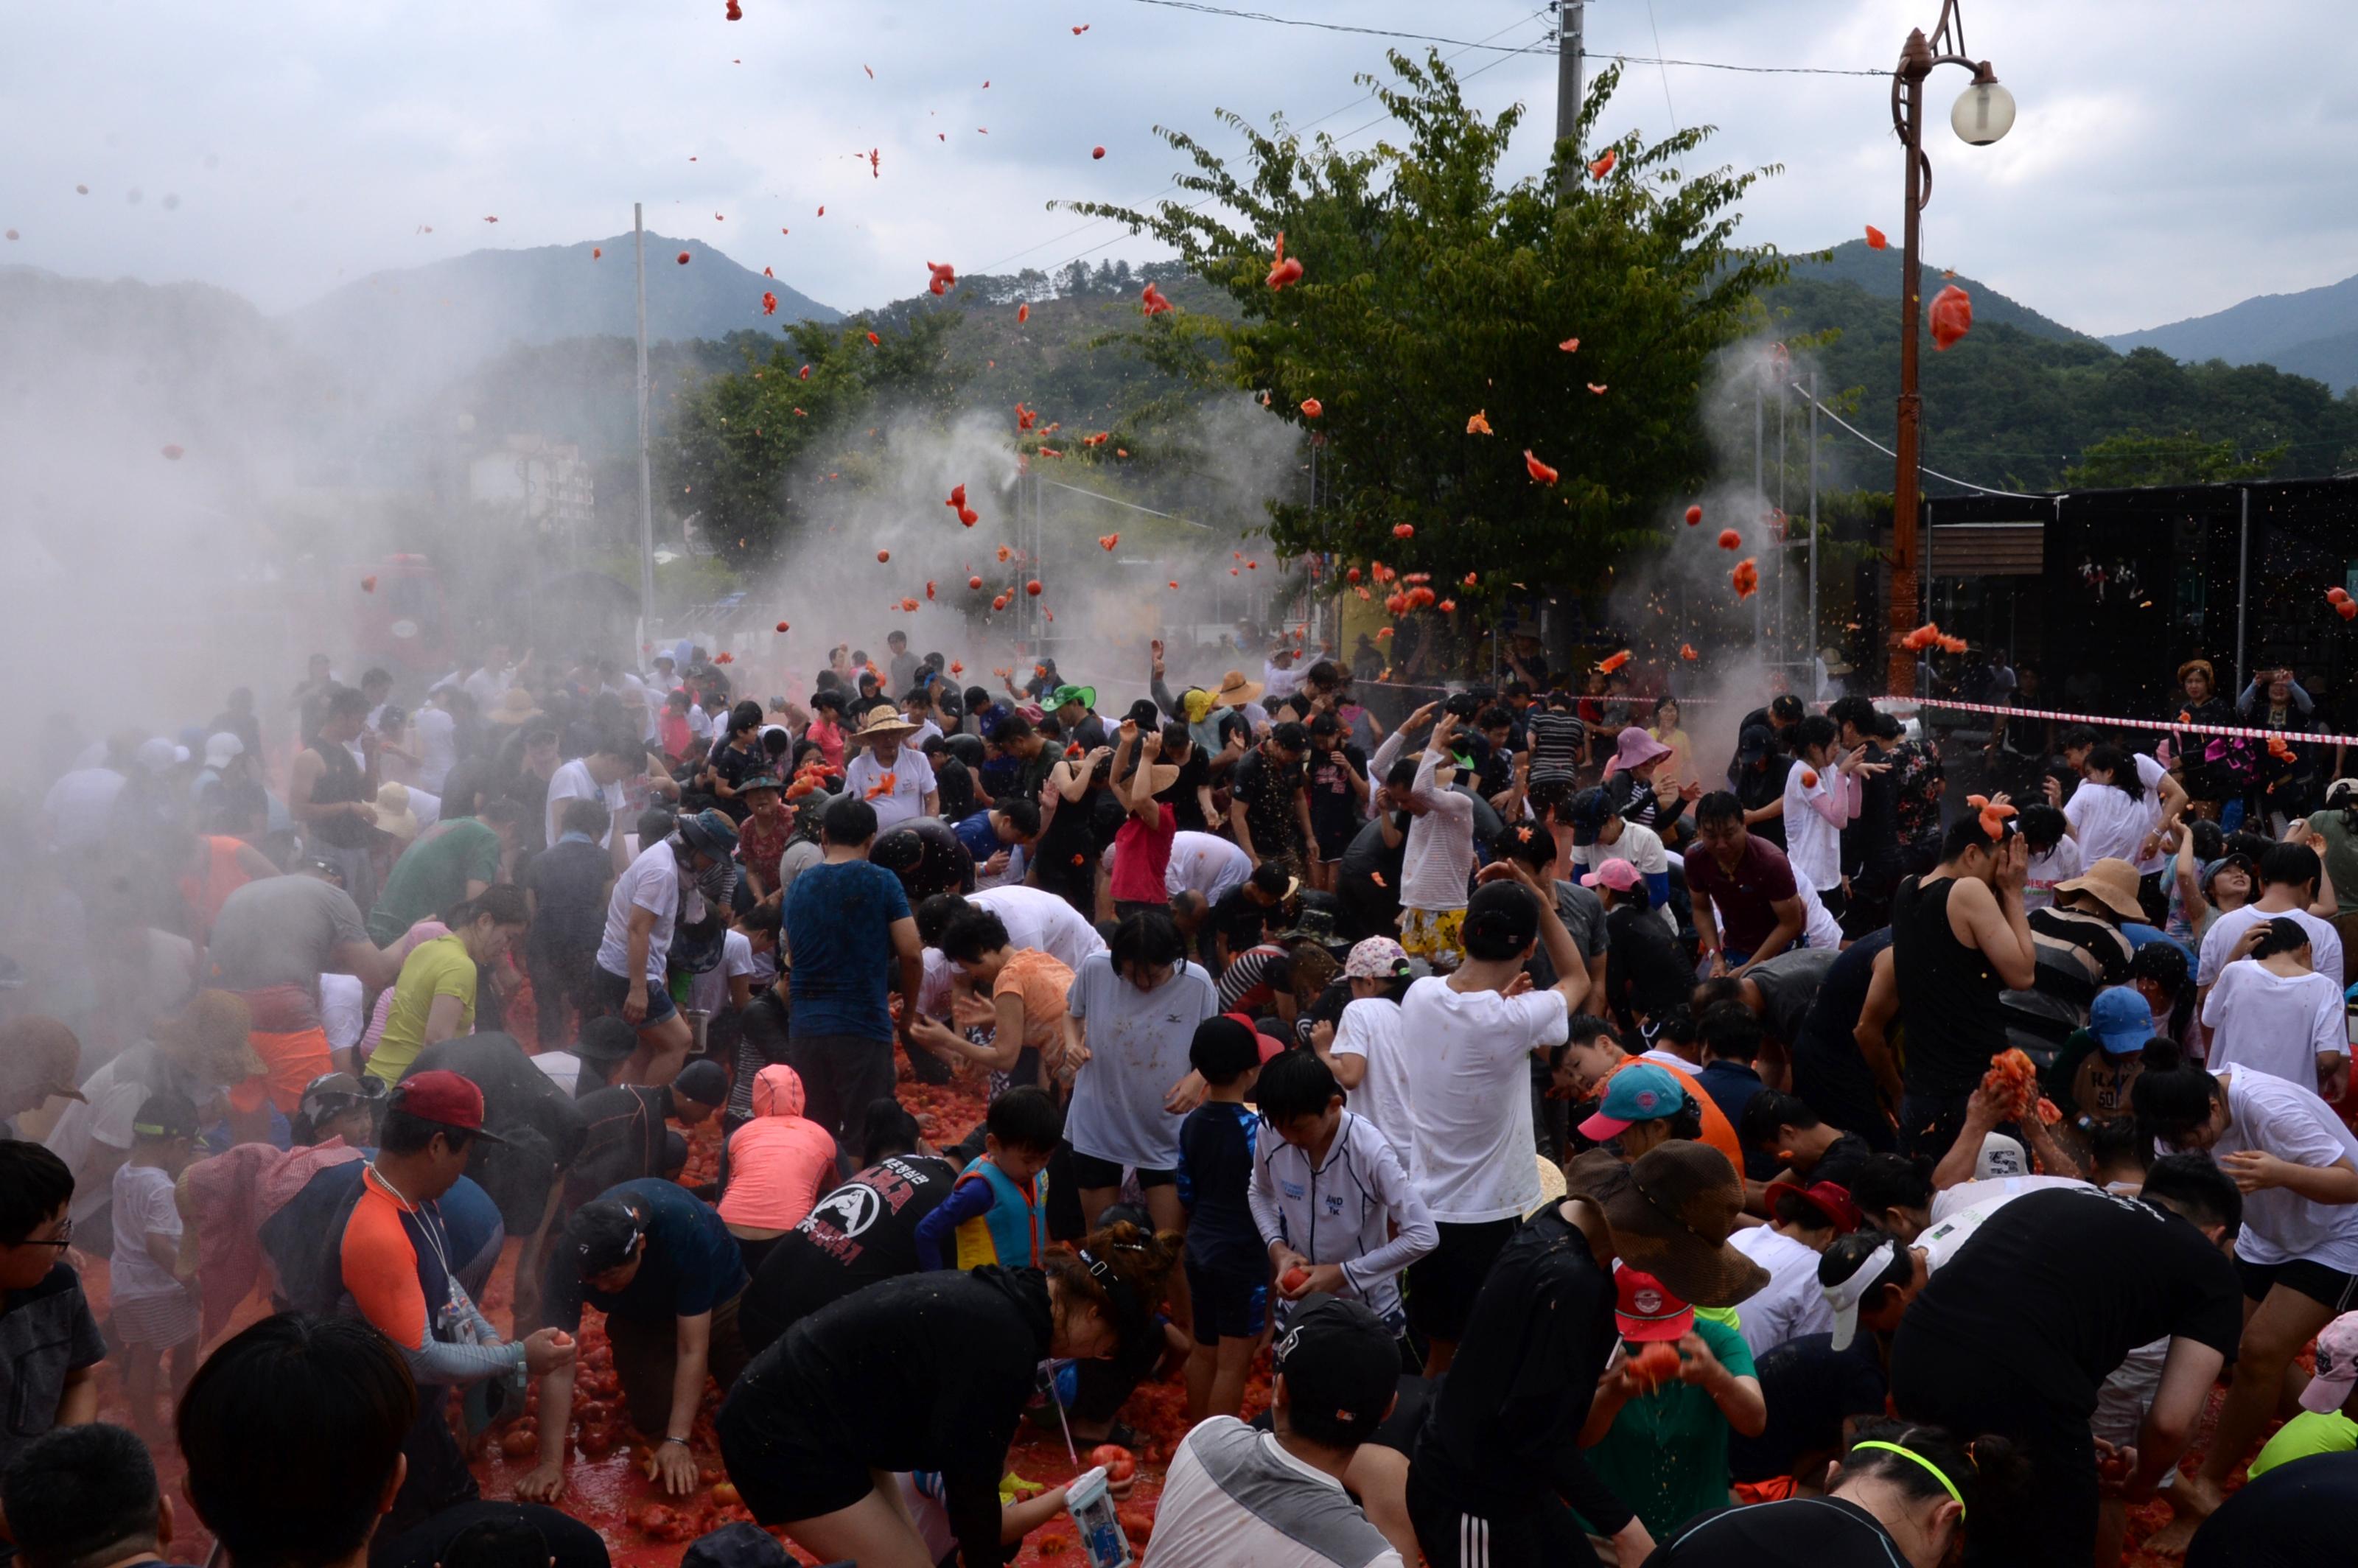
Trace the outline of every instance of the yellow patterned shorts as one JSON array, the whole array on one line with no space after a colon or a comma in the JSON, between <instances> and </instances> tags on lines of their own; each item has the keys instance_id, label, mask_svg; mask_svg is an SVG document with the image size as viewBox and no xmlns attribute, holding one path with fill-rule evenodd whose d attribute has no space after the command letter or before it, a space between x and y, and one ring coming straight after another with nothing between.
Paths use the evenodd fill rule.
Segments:
<instances>
[{"instance_id":1,"label":"yellow patterned shorts","mask_svg":"<svg viewBox=\"0 0 2358 1568\"><path fill-rule=\"evenodd\" d=\"M1439 911L1403 908L1400 916L1400 938L1402 948L1410 956L1422 957L1437 968L1453 968L1463 962L1462 935L1466 911L1462 908Z\"/></svg>"}]
</instances>

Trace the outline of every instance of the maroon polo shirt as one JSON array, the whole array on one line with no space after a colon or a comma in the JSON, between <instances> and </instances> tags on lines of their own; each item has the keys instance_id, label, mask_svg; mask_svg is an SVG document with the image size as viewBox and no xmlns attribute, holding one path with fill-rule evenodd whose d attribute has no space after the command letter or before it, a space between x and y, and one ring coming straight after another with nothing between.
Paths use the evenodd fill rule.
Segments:
<instances>
[{"instance_id":1,"label":"maroon polo shirt","mask_svg":"<svg viewBox=\"0 0 2358 1568\"><path fill-rule=\"evenodd\" d=\"M1797 887L1785 852L1759 836L1747 834L1745 849L1731 871L1725 871L1708 848L1699 846L1685 858L1685 877L1691 894L1708 898L1725 947L1748 957L1765 942L1779 922L1771 904L1796 896Z\"/></svg>"}]
</instances>

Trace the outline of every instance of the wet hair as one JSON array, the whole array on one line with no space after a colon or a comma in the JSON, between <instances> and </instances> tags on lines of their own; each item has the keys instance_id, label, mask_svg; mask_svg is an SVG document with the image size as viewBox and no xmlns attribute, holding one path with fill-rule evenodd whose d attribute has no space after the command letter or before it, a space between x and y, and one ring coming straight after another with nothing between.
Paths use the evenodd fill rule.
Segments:
<instances>
[{"instance_id":1,"label":"wet hair","mask_svg":"<svg viewBox=\"0 0 2358 1568\"><path fill-rule=\"evenodd\" d=\"M1519 861L1536 873L1552 865L1558 852L1553 834L1543 825L1525 822L1513 824L1498 842L1498 849L1503 857Z\"/></svg>"},{"instance_id":2,"label":"wet hair","mask_svg":"<svg viewBox=\"0 0 2358 1568\"><path fill-rule=\"evenodd\" d=\"M1700 1039L1699 1029L1695 1015L1687 1004L1674 1004L1665 1010L1652 1021L1653 1026L1650 1040L1682 1044L1698 1044Z\"/></svg>"},{"instance_id":3,"label":"wet hair","mask_svg":"<svg viewBox=\"0 0 2358 1568\"><path fill-rule=\"evenodd\" d=\"M1217 1014L1196 1024L1189 1048L1189 1063L1209 1086L1226 1087L1260 1065L1259 1040L1253 1029L1233 1018Z\"/></svg>"},{"instance_id":4,"label":"wet hair","mask_svg":"<svg viewBox=\"0 0 2358 1568\"><path fill-rule=\"evenodd\" d=\"M2133 802L2143 800L2146 787L2130 755L2109 744L2100 744L2091 750L2083 762L2083 773L2104 772L2110 773L2110 782Z\"/></svg>"},{"instance_id":5,"label":"wet hair","mask_svg":"<svg viewBox=\"0 0 2358 1568\"><path fill-rule=\"evenodd\" d=\"M963 897L956 893L944 892L928 897L916 905L914 914L922 944L928 946L938 946L942 935L959 914L970 907Z\"/></svg>"},{"instance_id":6,"label":"wet hair","mask_svg":"<svg viewBox=\"0 0 2358 1568\"><path fill-rule=\"evenodd\" d=\"M2224 1102L2224 1091L2219 1082L2201 1064L2187 1059L2183 1047L2175 1040L2158 1036L2147 1041L2140 1055L2141 1070L2130 1087L2132 1108L2142 1131L2160 1143L2175 1147L2195 1129L2208 1125L2215 1106Z\"/></svg>"},{"instance_id":7,"label":"wet hair","mask_svg":"<svg viewBox=\"0 0 2358 1568\"><path fill-rule=\"evenodd\" d=\"M1772 716L1790 724L1801 720L1805 711L1801 697L1786 692L1774 697L1769 705L1769 711Z\"/></svg>"},{"instance_id":8,"label":"wet hair","mask_svg":"<svg viewBox=\"0 0 2358 1568\"><path fill-rule=\"evenodd\" d=\"M1003 1145L1010 1145L1044 1154L1053 1152L1063 1135L1064 1115L1052 1098L1041 1088L1026 1086L1005 1089L988 1104L985 1119L986 1130Z\"/></svg>"},{"instance_id":9,"label":"wet hair","mask_svg":"<svg viewBox=\"0 0 2358 1568\"><path fill-rule=\"evenodd\" d=\"M860 845L875 838L879 826L874 807L847 793L831 800L822 815L821 828L825 842L833 846L849 847Z\"/></svg>"},{"instance_id":10,"label":"wet hair","mask_svg":"<svg viewBox=\"0 0 2358 1568\"><path fill-rule=\"evenodd\" d=\"M1841 1475L1834 1490L1849 1480L1872 1478L1888 1485L1913 1502L1936 1502L1951 1497L1942 1476L1956 1488L1961 1530L1967 1521L1986 1539L1996 1539L2005 1526L1993 1530L1993 1520L2004 1520L2027 1500L2030 1462L2005 1436L1984 1434L1964 1442L1941 1428L1892 1418L1861 1418L1852 1430L1851 1445L1841 1460ZM1858 1445L1877 1443L1888 1444L1906 1452Z\"/></svg>"},{"instance_id":11,"label":"wet hair","mask_svg":"<svg viewBox=\"0 0 2358 1568\"><path fill-rule=\"evenodd\" d=\"M512 883L493 883L474 899L463 901L444 914L442 922L455 931L488 915L496 925L522 926L529 923L530 908L525 890Z\"/></svg>"},{"instance_id":12,"label":"wet hair","mask_svg":"<svg viewBox=\"0 0 2358 1568\"><path fill-rule=\"evenodd\" d=\"M638 814L633 825L642 849L669 838L676 824L676 815L668 807L651 806Z\"/></svg>"},{"instance_id":13,"label":"wet hair","mask_svg":"<svg viewBox=\"0 0 2358 1568\"><path fill-rule=\"evenodd\" d=\"M2173 942L2150 942L2134 953L2127 973L2129 981L2147 980L2162 989L2171 1000L2167 1032L2174 1037L2180 1036L2195 1001L2186 953Z\"/></svg>"},{"instance_id":14,"label":"wet hair","mask_svg":"<svg viewBox=\"0 0 2358 1568\"><path fill-rule=\"evenodd\" d=\"M1038 805L1034 800L1020 795L1011 795L999 801L996 807L1001 816L1015 827L1020 837L1030 838L1037 836L1041 829L1041 816Z\"/></svg>"},{"instance_id":15,"label":"wet hair","mask_svg":"<svg viewBox=\"0 0 2358 1568\"><path fill-rule=\"evenodd\" d=\"M1768 1150L1775 1143L1780 1128L1812 1129L1823 1125L1820 1117L1801 1098L1765 1088L1747 1100L1737 1119L1736 1130L1741 1145Z\"/></svg>"},{"instance_id":16,"label":"wet hair","mask_svg":"<svg viewBox=\"0 0 2358 1568\"><path fill-rule=\"evenodd\" d=\"M2015 819L2001 817L1999 834L1995 839L1991 837L1978 813L1969 812L1952 822L1942 837L1941 855L1943 861L1954 860L1972 849L1992 852L2017 830Z\"/></svg>"},{"instance_id":17,"label":"wet hair","mask_svg":"<svg viewBox=\"0 0 2358 1568\"><path fill-rule=\"evenodd\" d=\"M1833 719L1824 715L1812 715L1801 720L1794 730L1792 739L1793 749L1796 755L1812 747L1833 747L1839 740L1839 727Z\"/></svg>"},{"instance_id":18,"label":"wet hair","mask_svg":"<svg viewBox=\"0 0 2358 1568\"><path fill-rule=\"evenodd\" d=\"M1275 862L1265 862L1251 872L1249 881L1258 890L1274 899L1283 899L1292 880L1283 866Z\"/></svg>"},{"instance_id":19,"label":"wet hair","mask_svg":"<svg viewBox=\"0 0 2358 1568\"><path fill-rule=\"evenodd\" d=\"M2093 729L2086 726L2071 726L2063 730L2058 737L2059 750L2065 752L2096 746L2101 739Z\"/></svg>"},{"instance_id":20,"label":"wet hair","mask_svg":"<svg viewBox=\"0 0 2358 1568\"><path fill-rule=\"evenodd\" d=\"M1010 712L1001 719L991 732L991 740L1002 748L1033 734L1035 730L1033 724L1022 713Z\"/></svg>"},{"instance_id":21,"label":"wet hair","mask_svg":"<svg viewBox=\"0 0 2358 1568\"><path fill-rule=\"evenodd\" d=\"M1384 787L1403 793L1412 787L1420 768L1418 759L1411 757L1404 757L1395 762L1383 779Z\"/></svg>"},{"instance_id":22,"label":"wet hair","mask_svg":"<svg viewBox=\"0 0 2358 1568\"><path fill-rule=\"evenodd\" d=\"M1912 1159L1896 1153L1885 1152L1873 1154L1856 1167L1850 1184L1851 1197L1871 1219L1892 1208L1929 1210L1932 1198L1931 1162L1921 1158Z\"/></svg>"},{"instance_id":23,"label":"wet hair","mask_svg":"<svg viewBox=\"0 0 2358 1568\"><path fill-rule=\"evenodd\" d=\"M2165 1201L2198 1226L2223 1226L2231 1235L2241 1227L2244 1196L2234 1180L2205 1153L2171 1153L2152 1161L2144 1179L2140 1195L2149 1201Z\"/></svg>"},{"instance_id":24,"label":"wet hair","mask_svg":"<svg viewBox=\"0 0 2358 1568\"><path fill-rule=\"evenodd\" d=\"M0 1501L25 1568L91 1568L143 1552L157 1552L161 1508L157 1476L143 1440L122 1426L97 1423L53 1429L22 1449L0 1476Z\"/></svg>"},{"instance_id":25,"label":"wet hair","mask_svg":"<svg viewBox=\"0 0 2358 1568\"><path fill-rule=\"evenodd\" d=\"M1698 825L1732 821L1741 824L1745 810L1738 797L1732 792L1722 790L1706 794L1698 800L1694 808L1694 816Z\"/></svg>"},{"instance_id":26,"label":"wet hair","mask_svg":"<svg viewBox=\"0 0 2358 1568\"><path fill-rule=\"evenodd\" d=\"M1134 912L1117 925L1109 945L1110 960L1118 971L1138 964L1155 966L1180 962L1186 956L1186 942L1166 910L1153 908Z\"/></svg>"},{"instance_id":27,"label":"wet hair","mask_svg":"<svg viewBox=\"0 0 2358 1568\"><path fill-rule=\"evenodd\" d=\"M763 722L763 708L758 701L748 698L737 703L730 711L728 721L728 733L732 736L756 729Z\"/></svg>"},{"instance_id":28,"label":"wet hair","mask_svg":"<svg viewBox=\"0 0 2358 1568\"><path fill-rule=\"evenodd\" d=\"M2266 958L2282 953L2293 953L2311 945L2311 938L2307 930L2288 915L2279 914L2265 922L2265 929L2249 956L2255 958Z\"/></svg>"},{"instance_id":29,"label":"wet hair","mask_svg":"<svg viewBox=\"0 0 2358 1568\"><path fill-rule=\"evenodd\" d=\"M2068 821L2061 809L2042 802L2023 806L2015 819L2032 855L2042 855L2053 849L2068 831Z\"/></svg>"},{"instance_id":30,"label":"wet hair","mask_svg":"<svg viewBox=\"0 0 2358 1568\"><path fill-rule=\"evenodd\" d=\"M922 1140L922 1129L913 1114L892 1097L871 1100L861 1121L861 1159L863 1167L875 1165L892 1155L914 1152Z\"/></svg>"},{"instance_id":31,"label":"wet hair","mask_svg":"<svg viewBox=\"0 0 2358 1568\"><path fill-rule=\"evenodd\" d=\"M22 1140L0 1140L0 1243L14 1244L24 1239L70 1201L76 1184L67 1163L42 1144Z\"/></svg>"},{"instance_id":32,"label":"wet hair","mask_svg":"<svg viewBox=\"0 0 2358 1568\"><path fill-rule=\"evenodd\" d=\"M1282 750L1297 752L1308 750L1310 743L1310 730L1300 722L1288 720L1273 727L1270 738L1273 744Z\"/></svg>"},{"instance_id":33,"label":"wet hair","mask_svg":"<svg viewBox=\"0 0 2358 1568\"><path fill-rule=\"evenodd\" d=\"M238 1568L325 1568L362 1552L374 1528L419 1405L416 1385L394 1344L361 1318L288 1314L265 1318L221 1346L198 1369L178 1406L177 1436L188 1466L184 1487L197 1512Z\"/></svg>"},{"instance_id":34,"label":"wet hair","mask_svg":"<svg viewBox=\"0 0 2358 1568\"><path fill-rule=\"evenodd\" d=\"M1139 1335L1153 1332L1154 1314L1166 1296L1170 1280L1181 1258L1184 1238L1174 1231L1152 1232L1130 1222L1116 1222L1082 1238L1076 1251L1052 1254L1044 1269L1050 1280L1060 1285L1066 1302L1094 1305L1118 1332L1125 1347Z\"/></svg>"},{"instance_id":35,"label":"wet hair","mask_svg":"<svg viewBox=\"0 0 2358 1568\"><path fill-rule=\"evenodd\" d=\"M612 757L630 764L634 768L644 767L646 752L645 744L638 737L618 730L608 730L601 733L595 746L595 753Z\"/></svg>"},{"instance_id":36,"label":"wet hair","mask_svg":"<svg viewBox=\"0 0 2358 1568\"><path fill-rule=\"evenodd\" d=\"M2263 885L2315 886L2320 878L2320 861L2316 852L2304 844L2279 842L2271 845L2258 860L2256 868Z\"/></svg>"},{"instance_id":37,"label":"wet hair","mask_svg":"<svg viewBox=\"0 0 2358 1568\"><path fill-rule=\"evenodd\" d=\"M2151 1158L2151 1140L2141 1136L2134 1117L2124 1116L2095 1122L2089 1130L2091 1160L2097 1170L2128 1165L2142 1169Z\"/></svg>"},{"instance_id":38,"label":"wet hair","mask_svg":"<svg viewBox=\"0 0 2358 1568\"><path fill-rule=\"evenodd\" d=\"M1736 975L1720 975L1699 982L1692 993L1689 1005L1695 1015L1699 1016L1725 1003L1741 1002L1743 995L1743 979ZM1694 1039L1699 1038L1692 1031L1682 1038Z\"/></svg>"},{"instance_id":39,"label":"wet hair","mask_svg":"<svg viewBox=\"0 0 2358 1568\"><path fill-rule=\"evenodd\" d=\"M1757 1058L1766 1034L1762 1023L1742 1001L1724 1001L1706 1009L1699 1018L1700 1037L1705 1055L1748 1063Z\"/></svg>"},{"instance_id":40,"label":"wet hair","mask_svg":"<svg viewBox=\"0 0 2358 1568\"><path fill-rule=\"evenodd\" d=\"M936 945L947 958L968 964L979 962L984 955L1010 946L1010 935L1001 919L988 909L968 905L951 920Z\"/></svg>"},{"instance_id":41,"label":"wet hair","mask_svg":"<svg viewBox=\"0 0 2358 1568\"><path fill-rule=\"evenodd\" d=\"M438 1568L546 1568L553 1560L547 1540L528 1516L520 1512L481 1518L451 1537L439 1554Z\"/></svg>"},{"instance_id":42,"label":"wet hair","mask_svg":"<svg viewBox=\"0 0 2358 1568\"><path fill-rule=\"evenodd\" d=\"M1824 716L1839 727L1845 724L1863 734L1872 730L1877 711L1871 699L1864 695L1851 694L1836 699L1828 706ZM1797 721L1801 716L1801 708L1798 699L1794 699L1790 718ZM1775 702L1770 707L1771 716L1783 716Z\"/></svg>"},{"instance_id":43,"label":"wet hair","mask_svg":"<svg viewBox=\"0 0 2358 1568\"><path fill-rule=\"evenodd\" d=\"M1291 1050L1265 1064L1253 1093L1263 1118L1273 1126L1307 1116L1323 1114L1343 1091L1327 1062L1309 1050Z\"/></svg>"},{"instance_id":44,"label":"wet hair","mask_svg":"<svg viewBox=\"0 0 2358 1568\"><path fill-rule=\"evenodd\" d=\"M1913 1278L1913 1262L1909 1247L1896 1244L1896 1238L1869 1225L1835 1238L1822 1255L1816 1275L1822 1287L1854 1279L1877 1251L1887 1243L1893 1243L1893 1254L1874 1281L1866 1287L1858 1301L1861 1312L1878 1310L1885 1290L1904 1290Z\"/></svg>"}]
</instances>

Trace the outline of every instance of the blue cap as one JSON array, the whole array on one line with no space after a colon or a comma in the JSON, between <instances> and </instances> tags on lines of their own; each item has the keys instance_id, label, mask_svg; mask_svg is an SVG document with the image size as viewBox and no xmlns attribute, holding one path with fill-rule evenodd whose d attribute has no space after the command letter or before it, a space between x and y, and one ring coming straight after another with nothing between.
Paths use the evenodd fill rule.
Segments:
<instances>
[{"instance_id":1,"label":"blue cap","mask_svg":"<svg viewBox=\"0 0 2358 1568\"><path fill-rule=\"evenodd\" d=\"M1654 1063L1636 1061L1617 1070L1608 1081L1598 1110L1579 1126L1581 1135L1599 1143L1617 1136L1635 1122L1669 1118L1681 1110L1687 1097L1684 1087L1667 1069Z\"/></svg>"},{"instance_id":2,"label":"blue cap","mask_svg":"<svg viewBox=\"0 0 2358 1568\"><path fill-rule=\"evenodd\" d=\"M2142 994L2130 986L2114 986L2101 990L2093 1000L2088 1029L2107 1054L2128 1054L2140 1051L2155 1033L2151 1009Z\"/></svg>"}]
</instances>

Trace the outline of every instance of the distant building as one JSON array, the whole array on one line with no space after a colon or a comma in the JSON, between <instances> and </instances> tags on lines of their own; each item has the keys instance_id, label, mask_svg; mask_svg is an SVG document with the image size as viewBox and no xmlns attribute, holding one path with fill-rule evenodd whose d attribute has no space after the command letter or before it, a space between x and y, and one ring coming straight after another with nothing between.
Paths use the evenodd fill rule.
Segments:
<instances>
[{"instance_id":1,"label":"distant building","mask_svg":"<svg viewBox=\"0 0 2358 1568\"><path fill-rule=\"evenodd\" d=\"M467 463L467 494L470 501L515 506L524 519L543 535L577 538L588 531L594 518L594 481L578 445L555 442L536 434L510 434L500 447L479 453Z\"/></svg>"}]
</instances>

